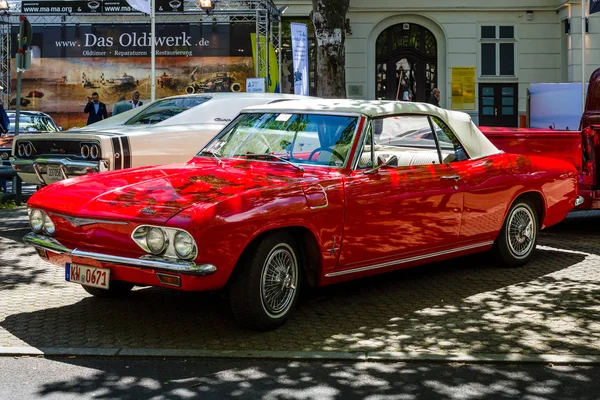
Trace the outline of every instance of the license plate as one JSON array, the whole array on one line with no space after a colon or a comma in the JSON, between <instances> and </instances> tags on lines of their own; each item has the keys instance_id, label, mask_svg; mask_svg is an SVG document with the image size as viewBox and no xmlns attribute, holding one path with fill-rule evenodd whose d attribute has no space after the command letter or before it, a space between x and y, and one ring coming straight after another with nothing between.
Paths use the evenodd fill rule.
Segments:
<instances>
[{"instance_id":1,"label":"license plate","mask_svg":"<svg viewBox=\"0 0 600 400\"><path fill-rule=\"evenodd\" d=\"M59 166L52 165L48 165L47 170L47 175L49 180L54 181L58 181L63 179L63 175L62 174Z\"/></svg>"},{"instance_id":2,"label":"license plate","mask_svg":"<svg viewBox=\"0 0 600 400\"><path fill-rule=\"evenodd\" d=\"M77 283L88 286L108 289L109 287L110 270L105 268L99 268L76 264L66 263L65 275L66 281Z\"/></svg>"}]
</instances>

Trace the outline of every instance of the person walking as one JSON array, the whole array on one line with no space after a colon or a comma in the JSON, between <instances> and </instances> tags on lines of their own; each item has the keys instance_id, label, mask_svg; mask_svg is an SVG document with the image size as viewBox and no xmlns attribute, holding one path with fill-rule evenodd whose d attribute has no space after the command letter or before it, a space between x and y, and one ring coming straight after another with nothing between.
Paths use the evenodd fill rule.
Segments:
<instances>
[{"instance_id":1,"label":"person walking","mask_svg":"<svg viewBox=\"0 0 600 400\"><path fill-rule=\"evenodd\" d=\"M439 89L438 88L434 88L430 97L428 101L428 103L434 105L438 107L440 107L439 103L440 99L440 95L441 93Z\"/></svg>"},{"instance_id":2,"label":"person walking","mask_svg":"<svg viewBox=\"0 0 600 400\"><path fill-rule=\"evenodd\" d=\"M114 116L129 110L131 109L131 102L127 101L124 95L120 95L118 102L114 104L112 114L112 116Z\"/></svg>"},{"instance_id":3,"label":"person walking","mask_svg":"<svg viewBox=\"0 0 600 400\"><path fill-rule=\"evenodd\" d=\"M132 99L130 102L131 108L133 109L139 107L143 105L143 102L139 100L140 96L140 92L137 90L135 90L132 94Z\"/></svg>"},{"instance_id":4,"label":"person walking","mask_svg":"<svg viewBox=\"0 0 600 400\"><path fill-rule=\"evenodd\" d=\"M105 104L99 101L99 96L97 92L92 93L92 98L88 97L88 102L84 110L84 112L88 114L87 125L100 121L104 119L108 118L107 110Z\"/></svg>"}]
</instances>

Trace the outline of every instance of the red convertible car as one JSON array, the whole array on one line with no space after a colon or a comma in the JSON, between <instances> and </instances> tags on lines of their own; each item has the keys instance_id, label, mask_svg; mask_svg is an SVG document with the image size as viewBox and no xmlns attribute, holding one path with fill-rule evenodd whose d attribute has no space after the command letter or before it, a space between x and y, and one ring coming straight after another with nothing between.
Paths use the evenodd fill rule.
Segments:
<instances>
[{"instance_id":1,"label":"red convertible car","mask_svg":"<svg viewBox=\"0 0 600 400\"><path fill-rule=\"evenodd\" d=\"M526 263L534 251L539 230L561 221L579 200L576 191L577 172L571 164L557 160L503 153L481 134L468 115L418 103L314 99L309 101L289 101L246 109L187 163L109 172L60 181L36 192L28 202L31 233L24 238L45 259L66 269L65 280L81 284L87 292L100 297L124 295L135 286L157 286L191 291L228 290L232 312L240 325L266 331L282 325L292 311L302 285L324 285L477 252L491 251L496 262L513 268Z\"/></svg>"}]
</instances>

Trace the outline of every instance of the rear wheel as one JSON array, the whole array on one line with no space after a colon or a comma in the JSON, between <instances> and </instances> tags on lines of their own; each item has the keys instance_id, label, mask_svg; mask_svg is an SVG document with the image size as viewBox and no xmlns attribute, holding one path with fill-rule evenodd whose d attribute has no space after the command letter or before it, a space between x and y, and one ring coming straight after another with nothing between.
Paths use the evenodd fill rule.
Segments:
<instances>
[{"instance_id":1,"label":"rear wheel","mask_svg":"<svg viewBox=\"0 0 600 400\"><path fill-rule=\"evenodd\" d=\"M118 281L111 281L108 289L99 288L82 285L83 289L88 293L96 297L105 298L113 298L122 297L129 293L135 285L126 282Z\"/></svg>"},{"instance_id":2,"label":"rear wheel","mask_svg":"<svg viewBox=\"0 0 600 400\"><path fill-rule=\"evenodd\" d=\"M230 286L230 303L233 314L238 323L247 328L264 331L275 329L285 323L296 303L300 279L300 271L297 247L293 238L289 233L283 232L268 234L257 246L249 251L238 267L240 271L234 276Z\"/></svg>"},{"instance_id":3,"label":"rear wheel","mask_svg":"<svg viewBox=\"0 0 600 400\"><path fill-rule=\"evenodd\" d=\"M538 215L531 201L523 199L515 201L508 214L493 249L497 259L502 265L510 267L517 267L526 264L531 258L536 245L539 227Z\"/></svg>"}]
</instances>

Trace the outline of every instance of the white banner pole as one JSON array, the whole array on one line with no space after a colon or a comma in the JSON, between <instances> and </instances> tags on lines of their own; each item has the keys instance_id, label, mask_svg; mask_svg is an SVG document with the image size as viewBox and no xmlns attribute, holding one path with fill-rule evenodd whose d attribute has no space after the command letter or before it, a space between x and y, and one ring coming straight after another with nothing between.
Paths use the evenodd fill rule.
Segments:
<instances>
[{"instance_id":1,"label":"white banner pole","mask_svg":"<svg viewBox=\"0 0 600 400\"><path fill-rule=\"evenodd\" d=\"M151 101L155 101L156 97L156 87L155 54L156 53L155 48L156 43L155 36L155 0L151 0L150 10L151 22Z\"/></svg>"}]
</instances>

